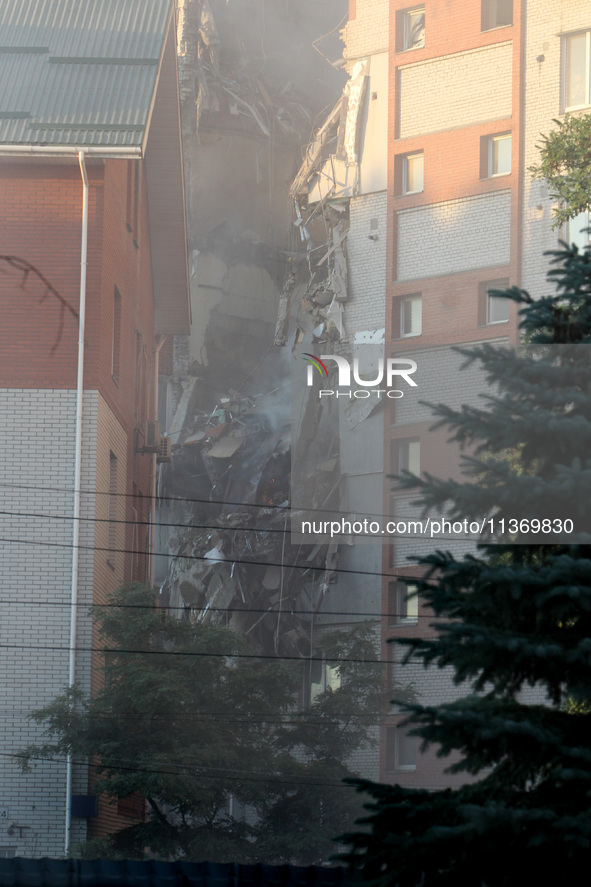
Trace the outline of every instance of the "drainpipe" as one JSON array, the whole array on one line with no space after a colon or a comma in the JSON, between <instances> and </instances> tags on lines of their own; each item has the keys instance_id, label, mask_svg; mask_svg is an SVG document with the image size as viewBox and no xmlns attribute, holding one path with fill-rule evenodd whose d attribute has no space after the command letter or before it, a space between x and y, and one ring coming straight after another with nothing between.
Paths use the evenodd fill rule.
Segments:
<instances>
[{"instance_id":1,"label":"drainpipe","mask_svg":"<svg viewBox=\"0 0 591 887\"><path fill-rule=\"evenodd\" d=\"M71 598L70 617L69 666L68 684L70 689L74 684L76 676L75 669L75 656L77 617L79 565L79 551L81 486L82 437L85 325L87 262L89 185L85 161L85 151L79 150L78 158L83 184L81 255L79 313L79 327L75 435L74 499L73 508L72 553ZM71 753L67 756L66 785L65 854L69 854L71 830L71 802L73 765Z\"/></svg>"},{"instance_id":2,"label":"drainpipe","mask_svg":"<svg viewBox=\"0 0 591 887\"><path fill-rule=\"evenodd\" d=\"M151 477L151 508L150 533L150 546L149 581L150 585L154 586L155 558L154 544L155 538L156 498L157 462L157 454L152 454ZM159 357L160 351L166 339L166 336L157 336L155 341L154 358L154 391L153 416L157 421L158 415L158 391L159 369Z\"/></svg>"}]
</instances>

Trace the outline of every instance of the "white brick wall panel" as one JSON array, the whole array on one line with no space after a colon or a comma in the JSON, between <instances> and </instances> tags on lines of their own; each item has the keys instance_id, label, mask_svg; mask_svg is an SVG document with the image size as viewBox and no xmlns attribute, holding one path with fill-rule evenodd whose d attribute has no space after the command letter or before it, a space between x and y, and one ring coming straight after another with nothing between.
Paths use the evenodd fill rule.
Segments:
<instances>
[{"instance_id":1,"label":"white brick wall panel","mask_svg":"<svg viewBox=\"0 0 591 887\"><path fill-rule=\"evenodd\" d=\"M345 43L344 58L353 59L388 50L389 38L389 4L381 0L357 0L355 18L348 22L341 33Z\"/></svg>"},{"instance_id":2,"label":"white brick wall panel","mask_svg":"<svg viewBox=\"0 0 591 887\"><path fill-rule=\"evenodd\" d=\"M397 269L398 279L402 281L450 274L474 269L506 264L510 262L510 191L499 191L494 193L459 199L401 211L397 215L398 230Z\"/></svg>"},{"instance_id":3,"label":"white brick wall panel","mask_svg":"<svg viewBox=\"0 0 591 887\"><path fill-rule=\"evenodd\" d=\"M347 335L352 338L355 332L385 328L386 242L387 225L386 204L386 192L378 192L351 199L349 207L350 215L350 228L347 238L347 249L349 280L349 299L345 307L345 327ZM372 219L377 220L377 228L371 228ZM368 235L377 235L377 240L370 240Z\"/></svg>"},{"instance_id":4,"label":"white brick wall panel","mask_svg":"<svg viewBox=\"0 0 591 887\"><path fill-rule=\"evenodd\" d=\"M71 558L72 507L75 391L2 389L0 395L0 511L11 513L0 515L0 538L14 540L0 545L0 594L2 617L0 621L0 684L3 689L3 714L0 723L0 779L3 806L8 808L10 819L27 826L23 839L17 842L20 856L61 856L64 850L65 796L65 761L39 763L31 774L23 776L9 755L41 739L41 731L27 715L46 704L67 685L68 677ZM82 489L95 488L97 392L86 392L83 431ZM79 612L77 646L89 648L90 622L87 613L93 596L93 551L80 550ZM90 687L90 653L86 648L77 655L77 676L86 690ZM93 521L81 521L80 545L93 546L94 526ZM85 519L94 517L94 496L82 496L81 514ZM86 791L87 779L85 767L75 774L75 790ZM85 821L73 822L73 840L84 839ZM26 513L44 515L30 518Z\"/></svg>"},{"instance_id":5,"label":"white brick wall panel","mask_svg":"<svg viewBox=\"0 0 591 887\"><path fill-rule=\"evenodd\" d=\"M488 121L510 117L512 106L512 43L508 42L402 66L399 70L400 84L399 119L399 137L403 138L468 126Z\"/></svg>"}]
</instances>

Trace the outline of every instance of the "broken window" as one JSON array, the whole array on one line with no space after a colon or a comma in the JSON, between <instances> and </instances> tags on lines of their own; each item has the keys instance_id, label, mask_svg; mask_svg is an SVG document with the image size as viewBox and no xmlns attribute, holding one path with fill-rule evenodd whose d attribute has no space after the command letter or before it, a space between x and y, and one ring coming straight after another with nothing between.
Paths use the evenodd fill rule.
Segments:
<instances>
[{"instance_id":1,"label":"broken window","mask_svg":"<svg viewBox=\"0 0 591 887\"><path fill-rule=\"evenodd\" d=\"M307 694L310 704L314 703L320 694L329 690L333 691L339 689L341 685L341 680L339 670L336 664L320 658L321 653L317 658L311 660L309 671L309 693Z\"/></svg>"},{"instance_id":2,"label":"broken window","mask_svg":"<svg viewBox=\"0 0 591 887\"><path fill-rule=\"evenodd\" d=\"M421 7L403 11L403 48L405 51L410 49L421 48L425 46L425 7Z\"/></svg>"},{"instance_id":3,"label":"broken window","mask_svg":"<svg viewBox=\"0 0 591 887\"><path fill-rule=\"evenodd\" d=\"M513 0L482 0L481 11L481 30L483 31L512 25L513 9Z\"/></svg>"}]
</instances>

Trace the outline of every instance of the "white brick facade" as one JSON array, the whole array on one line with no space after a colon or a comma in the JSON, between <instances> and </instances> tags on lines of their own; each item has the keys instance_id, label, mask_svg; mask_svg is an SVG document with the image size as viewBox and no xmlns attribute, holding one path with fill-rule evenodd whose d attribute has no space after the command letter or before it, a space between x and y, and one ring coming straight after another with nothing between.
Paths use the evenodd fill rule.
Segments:
<instances>
[{"instance_id":1,"label":"white brick facade","mask_svg":"<svg viewBox=\"0 0 591 887\"><path fill-rule=\"evenodd\" d=\"M512 66L512 46L511 41L487 47L406 65L400 69L399 137L404 138L412 136L464 127L511 116Z\"/></svg>"},{"instance_id":2,"label":"white brick facade","mask_svg":"<svg viewBox=\"0 0 591 887\"><path fill-rule=\"evenodd\" d=\"M351 338L355 332L366 330L383 329L385 325L386 247L387 224L386 219L386 191L352 198L349 205L350 215L350 229L347 239L347 247L349 278L349 301L346 306L345 323L347 335ZM369 236L376 236L377 240L372 240Z\"/></svg>"},{"instance_id":3,"label":"white brick facade","mask_svg":"<svg viewBox=\"0 0 591 887\"><path fill-rule=\"evenodd\" d=\"M399 211L397 215L398 229L397 276L400 281L448 274L510 263L510 191L503 191L489 194L452 200L417 208Z\"/></svg>"},{"instance_id":4,"label":"white brick facade","mask_svg":"<svg viewBox=\"0 0 591 887\"><path fill-rule=\"evenodd\" d=\"M19 856L62 856L63 852L66 803L66 760L38 764L30 775L22 775L11 755L33 742L43 742L42 731L28 717L31 712L49 703L68 684L72 539L72 523L76 392L69 390L1 390L0 395L0 512L0 598L3 606L0 627L0 684L4 693L0 723L0 807L7 808L9 821L23 826L22 839L7 835L0 824L0 847L16 846ZM76 678L86 692L90 690L91 621L87 612L92 602L95 576L95 494L82 494L81 509ZM87 391L84 396L82 491L95 491L97 483L97 463L101 458L98 430L106 406L96 391ZM88 793L88 772L85 766L74 768L73 793ZM86 820L72 819L72 843L85 840Z\"/></svg>"},{"instance_id":5,"label":"white brick facade","mask_svg":"<svg viewBox=\"0 0 591 887\"><path fill-rule=\"evenodd\" d=\"M381 0L357 0L355 18L349 21L341 33L345 44L344 57L348 60L387 51L389 42L389 4Z\"/></svg>"}]
</instances>

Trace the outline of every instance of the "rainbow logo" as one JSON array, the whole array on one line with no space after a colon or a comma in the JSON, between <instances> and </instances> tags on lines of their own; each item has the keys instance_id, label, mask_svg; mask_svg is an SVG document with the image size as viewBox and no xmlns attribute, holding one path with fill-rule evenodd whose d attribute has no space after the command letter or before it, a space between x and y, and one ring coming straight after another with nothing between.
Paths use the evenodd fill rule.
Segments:
<instances>
[{"instance_id":1,"label":"rainbow logo","mask_svg":"<svg viewBox=\"0 0 591 887\"><path fill-rule=\"evenodd\" d=\"M304 353L303 359L310 364L316 368L320 374L324 377L328 377L329 374L325 365L319 358L312 354Z\"/></svg>"}]
</instances>

